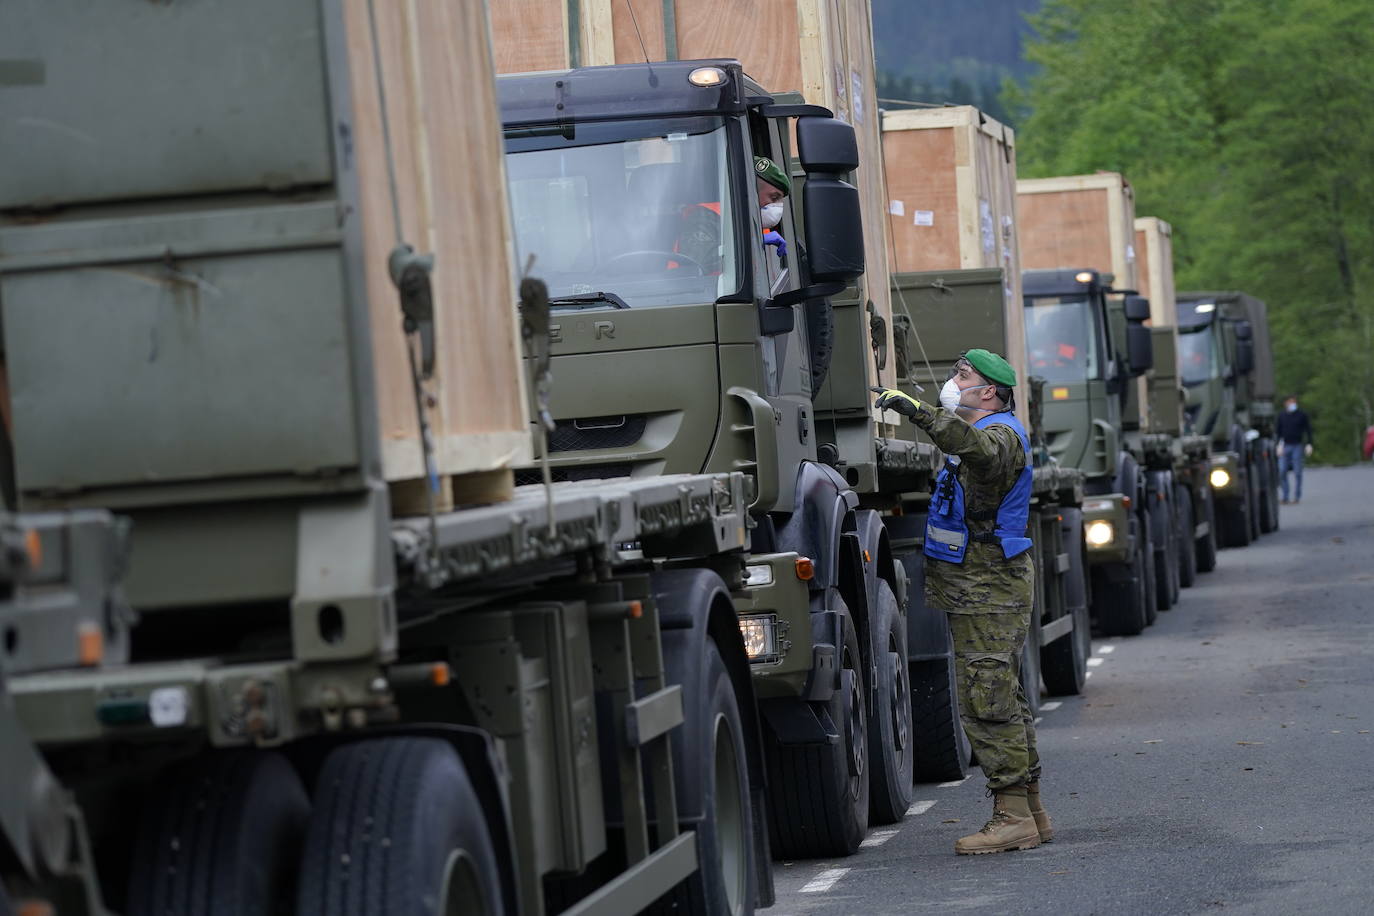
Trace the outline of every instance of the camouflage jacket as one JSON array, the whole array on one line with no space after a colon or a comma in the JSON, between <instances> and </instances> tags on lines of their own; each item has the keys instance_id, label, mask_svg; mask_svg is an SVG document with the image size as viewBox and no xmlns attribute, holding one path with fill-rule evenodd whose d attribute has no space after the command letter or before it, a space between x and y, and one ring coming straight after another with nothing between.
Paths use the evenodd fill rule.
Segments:
<instances>
[{"instance_id":1,"label":"camouflage jacket","mask_svg":"<svg viewBox=\"0 0 1374 916\"><path fill-rule=\"evenodd\" d=\"M929 434L935 445L948 455L959 457L958 478L964 489L966 513L992 516L1013 485L1027 460L1019 438L1010 426L994 423L979 430L946 409L922 403L914 422ZM925 596L927 605L955 613L1005 612L1031 609L1033 603L1034 569L1031 550L1007 560L999 544L970 540L962 565L928 559L925 565ZM966 523L971 533L991 533L995 522L989 518L984 520L968 519Z\"/></svg>"}]
</instances>

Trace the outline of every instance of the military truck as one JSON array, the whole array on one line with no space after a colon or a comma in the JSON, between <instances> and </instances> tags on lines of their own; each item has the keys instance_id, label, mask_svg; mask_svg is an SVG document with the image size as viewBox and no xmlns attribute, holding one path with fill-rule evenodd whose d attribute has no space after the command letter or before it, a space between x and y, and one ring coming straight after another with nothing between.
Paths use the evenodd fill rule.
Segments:
<instances>
[{"instance_id":1,"label":"military truck","mask_svg":"<svg viewBox=\"0 0 1374 916\"><path fill-rule=\"evenodd\" d=\"M1278 457L1275 435L1275 382L1265 303L1240 291L1180 292L1177 306L1182 380L1187 389L1187 415L1194 430L1210 439L1212 451L1209 479L1215 500L1219 543L1226 547L1242 547L1279 526Z\"/></svg>"},{"instance_id":2,"label":"military truck","mask_svg":"<svg viewBox=\"0 0 1374 916\"><path fill-rule=\"evenodd\" d=\"M1023 284L1027 312L1026 333L1033 372L1044 379L1050 396L1043 402L1044 429L1049 451L1060 462L1085 474L1084 528L1091 582L1091 608L1099 627L1108 635L1129 635L1141 632L1157 612L1155 557L1151 515L1151 483L1140 461L1126 446L1124 423L1135 382L1152 364L1151 330L1143 323L1149 316L1149 303L1140 296L1118 296L1106 276L1087 268L1024 271Z\"/></svg>"},{"instance_id":3,"label":"military truck","mask_svg":"<svg viewBox=\"0 0 1374 916\"><path fill-rule=\"evenodd\" d=\"M730 61L679 62L542 75L504 86L517 239L531 198L558 222L521 285L520 310L536 419L580 386L606 398L562 429L601 443L592 466L613 455L649 471L523 486L487 505L439 507L433 480L424 512L400 514L386 467L375 337L404 332L417 413L425 417L424 364L445 357L434 318L516 320L514 298L478 296L477 279L510 266L445 247L430 267L469 295L447 300L404 244L392 250L393 286L380 300L362 276L373 263L359 221L379 207L358 194L357 62L380 37L358 8L263 2L249 9L151 7L125 19L67 6L7 7L0 23L50 75L6 90L66 125L48 158L10 158L0 189L0 284L16 458L12 489L23 512L117 511L130 519L127 640L111 627L101 655L59 615L5 611L6 690L27 772L53 774L36 810L8 780L1 796L14 857L0 859L8 895L65 913L266 912L747 912L772 901L770 849L817 854L852 852L870 820L901 817L912 793L903 575L882 522L834 468L804 459L817 448L803 316L863 271L853 130L821 109L775 104ZM724 268L693 270L682 253L659 249L634 203L654 204L652 169L614 194L599 181L645 166L684 164L722 203ZM796 252L785 266L760 241L751 154L796 130L806 218L786 225ZM302 182L271 168L283 124L323 133ZM93 39L128 52L121 81L79 80ZM26 852L9 812L37 810L44 849ZM588 289L565 275L601 253L616 267ZM628 248L575 249L584 225L617 232ZM619 205L612 225L568 218L576 203ZM677 277L644 270L664 258L686 266ZM70 832L48 826L64 811ZM93 154L121 168L91 168Z\"/></svg>"}]
</instances>

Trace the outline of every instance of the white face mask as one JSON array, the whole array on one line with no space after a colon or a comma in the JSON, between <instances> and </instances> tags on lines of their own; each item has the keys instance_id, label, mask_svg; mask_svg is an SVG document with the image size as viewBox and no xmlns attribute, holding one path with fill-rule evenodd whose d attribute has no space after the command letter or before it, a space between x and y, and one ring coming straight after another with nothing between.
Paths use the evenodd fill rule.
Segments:
<instances>
[{"instance_id":1,"label":"white face mask","mask_svg":"<svg viewBox=\"0 0 1374 916\"><path fill-rule=\"evenodd\" d=\"M1286 410L1290 412L1296 411L1298 406L1296 402L1287 405Z\"/></svg>"},{"instance_id":2,"label":"white face mask","mask_svg":"<svg viewBox=\"0 0 1374 916\"><path fill-rule=\"evenodd\" d=\"M955 378L951 377L943 385L939 395L939 404L951 412L956 411L961 406L961 396L964 391L988 387L993 387L988 385L974 385L967 388L961 388Z\"/></svg>"},{"instance_id":3,"label":"white face mask","mask_svg":"<svg viewBox=\"0 0 1374 916\"><path fill-rule=\"evenodd\" d=\"M762 220L762 224L764 228L769 229L775 228L781 222L784 210L784 205L780 202L775 202L762 207L760 211Z\"/></svg>"}]
</instances>

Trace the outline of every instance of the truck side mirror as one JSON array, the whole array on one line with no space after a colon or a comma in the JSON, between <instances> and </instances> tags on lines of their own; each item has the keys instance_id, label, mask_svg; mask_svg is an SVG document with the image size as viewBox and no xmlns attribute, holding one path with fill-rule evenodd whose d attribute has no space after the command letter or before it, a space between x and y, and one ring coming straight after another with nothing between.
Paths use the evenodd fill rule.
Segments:
<instances>
[{"instance_id":1,"label":"truck side mirror","mask_svg":"<svg viewBox=\"0 0 1374 916\"><path fill-rule=\"evenodd\" d=\"M1254 370L1254 347L1253 340L1248 337L1242 339L1238 333L1236 351L1236 370L1239 375L1246 375Z\"/></svg>"},{"instance_id":2,"label":"truck side mirror","mask_svg":"<svg viewBox=\"0 0 1374 916\"><path fill-rule=\"evenodd\" d=\"M1240 320L1235 323L1235 336L1237 340L1250 341L1253 339L1253 331L1251 323L1246 320Z\"/></svg>"},{"instance_id":3,"label":"truck side mirror","mask_svg":"<svg viewBox=\"0 0 1374 916\"><path fill-rule=\"evenodd\" d=\"M1154 361L1152 332L1150 328L1136 321L1131 321L1127 329L1127 339L1128 359L1131 376L1138 376L1153 368Z\"/></svg>"},{"instance_id":4,"label":"truck side mirror","mask_svg":"<svg viewBox=\"0 0 1374 916\"><path fill-rule=\"evenodd\" d=\"M865 262L859 191L841 177L859 167L857 145L854 129L840 120L827 117L799 117L796 123L799 159L807 175L802 192L803 229L808 253L810 282L814 284L847 284L864 274Z\"/></svg>"},{"instance_id":5,"label":"truck side mirror","mask_svg":"<svg viewBox=\"0 0 1374 916\"><path fill-rule=\"evenodd\" d=\"M1127 295L1124 301L1125 316L1128 321L1135 322L1142 322L1150 319L1150 303L1148 298L1136 295Z\"/></svg>"}]
</instances>

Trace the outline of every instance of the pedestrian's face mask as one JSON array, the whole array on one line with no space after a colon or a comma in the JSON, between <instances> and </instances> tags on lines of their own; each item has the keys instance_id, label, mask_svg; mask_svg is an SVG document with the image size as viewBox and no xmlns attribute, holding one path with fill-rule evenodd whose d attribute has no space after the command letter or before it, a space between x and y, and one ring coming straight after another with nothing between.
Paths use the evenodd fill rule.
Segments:
<instances>
[{"instance_id":1,"label":"pedestrian's face mask","mask_svg":"<svg viewBox=\"0 0 1374 916\"><path fill-rule=\"evenodd\" d=\"M771 229L779 225L782 219L784 208L783 202L775 202L762 207L761 212L762 225L766 229Z\"/></svg>"},{"instance_id":2,"label":"pedestrian's face mask","mask_svg":"<svg viewBox=\"0 0 1374 916\"><path fill-rule=\"evenodd\" d=\"M959 374L961 369L967 369L972 373L972 367L966 360L960 359L955 364L949 377L942 388L939 397L940 404L948 410L957 411L959 407L964 406L961 402L963 392L981 388L996 387L990 384L975 384L965 387L959 386Z\"/></svg>"},{"instance_id":3,"label":"pedestrian's face mask","mask_svg":"<svg viewBox=\"0 0 1374 916\"><path fill-rule=\"evenodd\" d=\"M1296 410L1298 406L1296 401L1287 404L1286 408L1288 412L1292 412Z\"/></svg>"}]
</instances>

